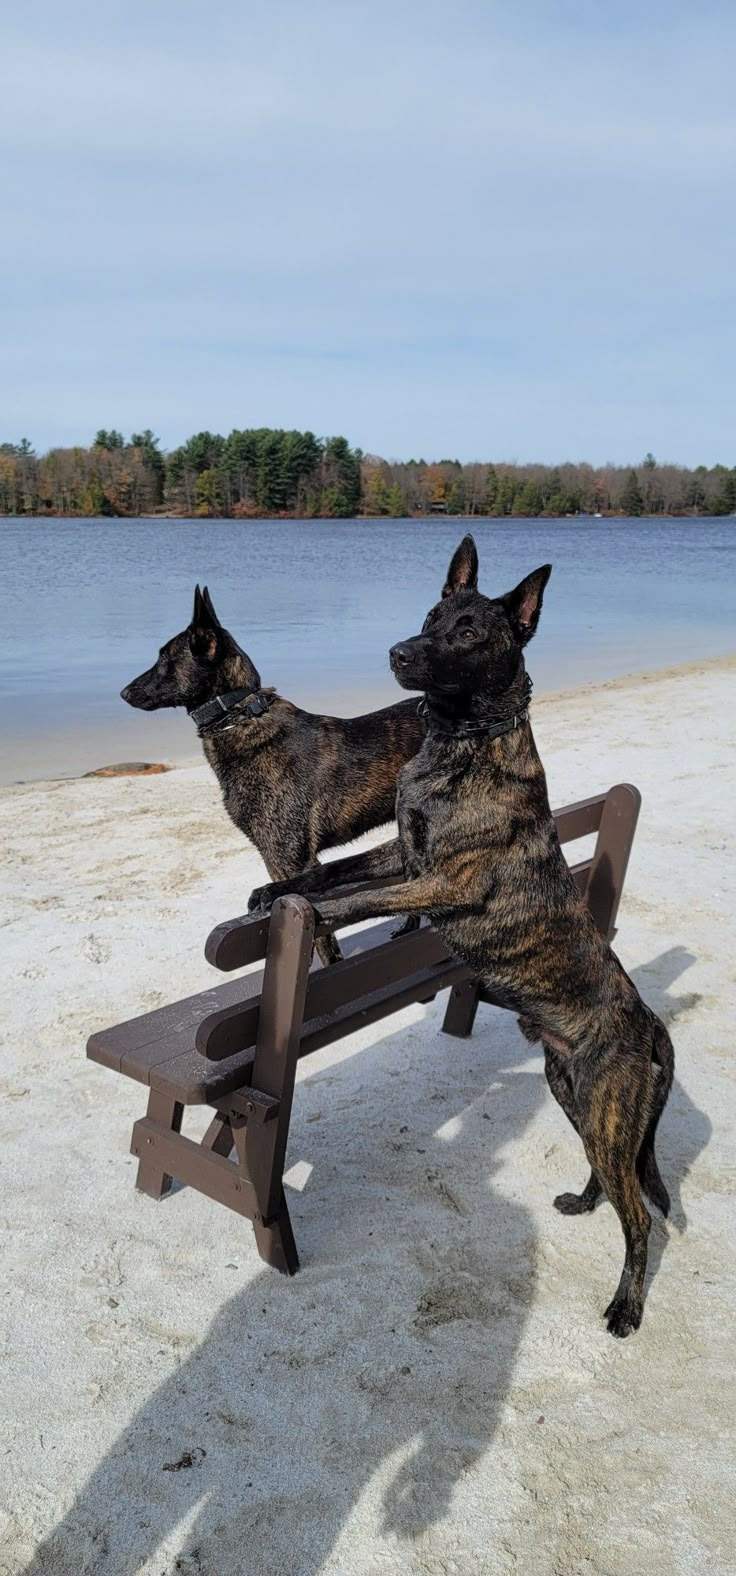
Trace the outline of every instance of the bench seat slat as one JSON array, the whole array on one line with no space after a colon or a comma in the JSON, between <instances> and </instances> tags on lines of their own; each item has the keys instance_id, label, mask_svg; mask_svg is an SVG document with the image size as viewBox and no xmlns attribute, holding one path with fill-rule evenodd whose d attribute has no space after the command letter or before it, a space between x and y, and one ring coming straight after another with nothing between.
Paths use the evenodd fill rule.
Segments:
<instances>
[{"instance_id":1,"label":"bench seat slat","mask_svg":"<svg viewBox=\"0 0 736 1576\"><path fill-rule=\"evenodd\" d=\"M182 1050L194 1042L194 1036L203 1014L248 999L260 990L261 972L231 980L113 1027L94 1032L88 1040L87 1051L89 1058L120 1072L122 1057L139 1057L143 1066L147 1048L151 1049L154 1064L157 1059L154 1048L163 1040L169 1046L167 1057L171 1056L179 1043Z\"/></svg>"},{"instance_id":2,"label":"bench seat slat","mask_svg":"<svg viewBox=\"0 0 736 1576\"><path fill-rule=\"evenodd\" d=\"M94 1062L148 1084L152 1070L179 1054L184 1055L194 1047L197 1030L203 1018L218 1011L259 999L264 971L258 970L249 975L220 983L206 990L115 1026L94 1032L87 1041L87 1057ZM349 957L388 940L397 923L394 919L375 926L368 926L342 939L342 950Z\"/></svg>"},{"instance_id":3,"label":"bench seat slat","mask_svg":"<svg viewBox=\"0 0 736 1576\"><path fill-rule=\"evenodd\" d=\"M251 1085L254 1051L250 1048L216 1062L203 1058L192 1045L188 1051L177 1054L153 1068L150 1074L150 1087L186 1105L203 1104L213 1105L224 1096Z\"/></svg>"},{"instance_id":4,"label":"bench seat slat","mask_svg":"<svg viewBox=\"0 0 736 1576\"><path fill-rule=\"evenodd\" d=\"M468 976L466 967L453 959L446 959L404 977L399 984L386 985L346 1002L334 1011L310 1019L304 1024L299 1053L300 1059L346 1035L372 1024L414 1002L424 1001ZM177 1053L150 1069L148 1078L132 1073L152 1088L186 1105L207 1104L216 1107L235 1091L251 1085L254 1049L244 1050L217 1061L208 1060L194 1049Z\"/></svg>"}]
</instances>

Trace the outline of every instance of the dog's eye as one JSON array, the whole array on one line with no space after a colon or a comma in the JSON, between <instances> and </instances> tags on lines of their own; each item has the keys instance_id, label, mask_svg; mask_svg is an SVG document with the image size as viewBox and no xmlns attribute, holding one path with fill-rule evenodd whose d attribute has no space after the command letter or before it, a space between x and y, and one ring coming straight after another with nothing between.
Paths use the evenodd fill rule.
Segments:
<instances>
[{"instance_id":1,"label":"dog's eye","mask_svg":"<svg viewBox=\"0 0 736 1576\"><path fill-rule=\"evenodd\" d=\"M473 628L465 627L459 630L459 638L465 641L474 640L476 637L476 633Z\"/></svg>"}]
</instances>

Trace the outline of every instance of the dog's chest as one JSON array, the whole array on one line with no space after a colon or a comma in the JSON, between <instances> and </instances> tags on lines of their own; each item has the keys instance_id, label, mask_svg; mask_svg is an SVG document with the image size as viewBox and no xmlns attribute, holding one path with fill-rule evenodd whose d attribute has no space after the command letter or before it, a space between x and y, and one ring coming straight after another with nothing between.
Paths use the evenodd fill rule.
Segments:
<instances>
[{"instance_id":1,"label":"dog's chest","mask_svg":"<svg viewBox=\"0 0 736 1576\"><path fill-rule=\"evenodd\" d=\"M404 864L408 873L415 874L431 866L433 832L439 808L434 775L418 766L416 761L412 761L401 773L397 807L397 820Z\"/></svg>"}]
</instances>

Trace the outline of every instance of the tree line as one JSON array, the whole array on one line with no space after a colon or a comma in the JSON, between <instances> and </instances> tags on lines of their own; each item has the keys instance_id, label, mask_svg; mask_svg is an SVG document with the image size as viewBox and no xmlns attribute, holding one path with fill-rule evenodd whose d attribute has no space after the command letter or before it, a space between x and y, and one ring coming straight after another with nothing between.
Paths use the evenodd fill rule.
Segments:
<instances>
[{"instance_id":1,"label":"tree line","mask_svg":"<svg viewBox=\"0 0 736 1576\"><path fill-rule=\"evenodd\" d=\"M412 460L393 463L351 447L345 437L317 438L313 433L262 428L232 431L227 437L202 431L166 454L150 428L126 438L115 429L100 429L89 447L54 448L39 456L27 439L0 445L0 514L15 515L238 517L396 517L441 514L470 516L687 515L736 514L736 466L686 467L658 463L650 452L638 467L578 464L546 465Z\"/></svg>"}]
</instances>

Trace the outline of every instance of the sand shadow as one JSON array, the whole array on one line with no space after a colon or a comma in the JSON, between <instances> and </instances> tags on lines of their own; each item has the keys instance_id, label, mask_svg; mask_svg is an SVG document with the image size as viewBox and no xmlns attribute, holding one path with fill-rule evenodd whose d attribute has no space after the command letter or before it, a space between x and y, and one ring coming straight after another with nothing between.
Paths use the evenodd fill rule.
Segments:
<instances>
[{"instance_id":1,"label":"sand shadow","mask_svg":"<svg viewBox=\"0 0 736 1576\"><path fill-rule=\"evenodd\" d=\"M682 1201L682 1188L697 1157L706 1146L712 1133L712 1122L694 1104L676 1076L672 1092L662 1117L657 1137L657 1151L660 1158L660 1165L671 1199L670 1223L678 1230L684 1230L688 1224ZM701 998L699 993L672 994L670 987L696 960L693 954L684 946L674 946L650 962L632 971L632 976L643 998L664 1021L673 1037L677 1068L677 1018L697 1006Z\"/></svg>"},{"instance_id":2,"label":"sand shadow","mask_svg":"<svg viewBox=\"0 0 736 1576\"><path fill-rule=\"evenodd\" d=\"M263 1269L219 1311L201 1344L141 1406L24 1572L27 1576L136 1576L145 1567L160 1576L318 1576L352 1514L367 1515L369 1529L379 1525L398 1561L441 1557L444 1520L460 1482L477 1465L493 1441L536 1282L536 1236L530 1211L493 1185L502 1149L520 1139L548 1095L540 1057L535 1067L510 1015L482 1007L472 1039L461 1043L441 1035L442 999L413 1030L415 1062L395 1034L313 1076L296 1099L289 1160L314 1157L315 1099L319 1107L320 1155L306 1192L289 1201L305 1268L292 1282ZM662 1122L662 1168L681 1221L680 1185L711 1134L711 1125L678 1085ZM694 959L684 948L672 948L634 973L647 1002L671 1022L694 998L673 996L669 988ZM649 1283L656 1273L667 1239L664 1227L651 1231ZM360 1099L366 1084L364 1127L344 1122L345 1107ZM210 1251L217 1252L217 1211L213 1211ZM486 1556L492 1561L492 1519ZM187 1208L185 1197L167 1207Z\"/></svg>"},{"instance_id":3,"label":"sand shadow","mask_svg":"<svg viewBox=\"0 0 736 1576\"><path fill-rule=\"evenodd\" d=\"M472 1039L461 1043L441 1034L442 998L414 1028L416 1067L406 1074L404 1043L392 1035L309 1080L321 1108L320 1156L306 1192L289 1197L304 1268L291 1282L263 1269L219 1311L202 1342L141 1406L27 1567L23 1576L135 1576L156 1557L155 1576L244 1576L316 1576L364 1492L373 1493L372 1518L403 1558L416 1553L449 1511L456 1486L490 1447L536 1284L535 1232L530 1211L492 1186L500 1150L521 1135L547 1096L541 1065L530 1069L529 1051L509 1015L485 1008ZM315 1154L306 1102L297 1095L289 1161ZM364 1082L373 1096L363 1132L344 1121ZM218 1212L213 1210L211 1251L216 1252ZM184 1521L175 1557L169 1541ZM188 1207L184 1196L161 1209Z\"/></svg>"},{"instance_id":4,"label":"sand shadow","mask_svg":"<svg viewBox=\"0 0 736 1576\"><path fill-rule=\"evenodd\" d=\"M687 1218L682 1199L682 1188L697 1158L709 1142L713 1129L709 1117L694 1104L676 1075L671 1093L659 1126L656 1144L659 1166L671 1199L671 1211L666 1222L653 1210L645 1286L645 1302L649 1288L658 1272L672 1233L681 1234L687 1229ZM643 998L665 1022L672 1036L675 1047L675 1064L677 1069L677 1018L697 1006L701 998L699 993L672 994L671 986L697 959L685 946L673 946L650 962L632 971L632 976Z\"/></svg>"}]
</instances>

